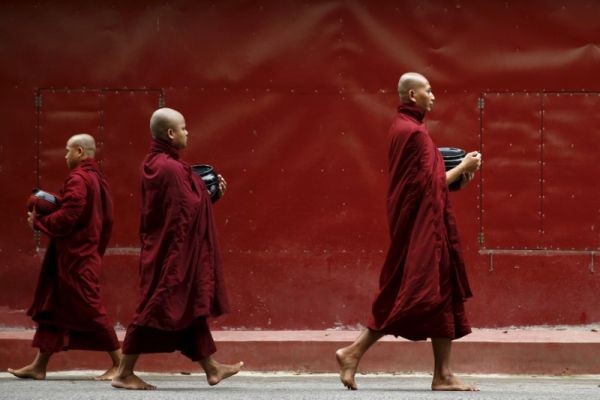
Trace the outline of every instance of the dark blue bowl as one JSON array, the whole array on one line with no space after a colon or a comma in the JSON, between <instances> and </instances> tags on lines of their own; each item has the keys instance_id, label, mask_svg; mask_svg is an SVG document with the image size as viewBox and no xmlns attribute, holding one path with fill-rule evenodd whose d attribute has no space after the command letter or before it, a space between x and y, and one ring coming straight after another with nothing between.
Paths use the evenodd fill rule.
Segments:
<instances>
[{"instance_id":1,"label":"dark blue bowl","mask_svg":"<svg viewBox=\"0 0 600 400\"><path fill-rule=\"evenodd\" d=\"M211 165L200 164L198 165L194 165L191 167L193 172L201 178L204 182L210 194L211 200L214 202L220 198L221 194L219 188L219 183L218 174Z\"/></svg>"},{"instance_id":2,"label":"dark blue bowl","mask_svg":"<svg viewBox=\"0 0 600 400\"><path fill-rule=\"evenodd\" d=\"M446 171L458 166L463 159L467 152L459 148L449 147L440 147L439 150L444 159L445 167Z\"/></svg>"},{"instance_id":3,"label":"dark blue bowl","mask_svg":"<svg viewBox=\"0 0 600 400\"><path fill-rule=\"evenodd\" d=\"M451 147L440 147L439 150L444 160L445 170L447 171L454 168L459 165L462 161L467 152L459 148ZM460 189L461 179L460 179L449 185L449 191L455 191Z\"/></svg>"}]
</instances>

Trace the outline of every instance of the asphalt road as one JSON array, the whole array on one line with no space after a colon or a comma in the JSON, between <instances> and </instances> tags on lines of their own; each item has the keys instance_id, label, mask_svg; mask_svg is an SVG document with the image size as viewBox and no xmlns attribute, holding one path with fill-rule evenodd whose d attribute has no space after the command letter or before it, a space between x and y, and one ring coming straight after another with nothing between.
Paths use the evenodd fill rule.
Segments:
<instances>
[{"instance_id":1,"label":"asphalt road","mask_svg":"<svg viewBox=\"0 0 600 400\"><path fill-rule=\"evenodd\" d=\"M140 399L219 399L223 400L236 399L268 400L287 399L335 400L340 399L437 399L475 399L479 400L498 399L534 400L567 399L572 400L583 399L587 400L600 399L600 377L551 377L495 376L463 376L464 380L477 385L482 391L470 393L432 392L429 388L431 377L421 375L362 375L357 377L359 391L348 391L341 386L336 375L294 375L277 373L267 374L243 373L214 387L208 387L203 375L197 374L189 375L143 374L143 379L158 386L158 390L150 392L118 390L111 388L108 383L89 380L95 374L89 370L65 373L50 373L45 381L31 381L19 380L6 373L0 373L0 400L66 399L81 400L117 399L121 400Z\"/></svg>"}]
</instances>

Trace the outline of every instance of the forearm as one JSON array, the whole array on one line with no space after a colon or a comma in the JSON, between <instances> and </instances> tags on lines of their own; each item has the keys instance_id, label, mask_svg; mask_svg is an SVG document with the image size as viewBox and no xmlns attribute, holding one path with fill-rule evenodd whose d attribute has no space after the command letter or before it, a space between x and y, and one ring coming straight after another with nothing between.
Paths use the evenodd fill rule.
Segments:
<instances>
[{"instance_id":1,"label":"forearm","mask_svg":"<svg viewBox=\"0 0 600 400\"><path fill-rule=\"evenodd\" d=\"M448 171L446 171L446 181L447 185L449 185L462 178L464 171L461 165L458 165L458 166Z\"/></svg>"}]
</instances>

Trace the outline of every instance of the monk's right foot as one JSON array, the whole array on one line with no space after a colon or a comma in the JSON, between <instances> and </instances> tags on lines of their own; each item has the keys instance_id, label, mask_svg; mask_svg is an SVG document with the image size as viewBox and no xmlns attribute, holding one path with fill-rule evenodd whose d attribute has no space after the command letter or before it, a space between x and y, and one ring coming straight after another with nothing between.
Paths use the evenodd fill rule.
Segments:
<instances>
[{"instance_id":1,"label":"monk's right foot","mask_svg":"<svg viewBox=\"0 0 600 400\"><path fill-rule=\"evenodd\" d=\"M240 371L244 364L243 362L238 362L240 363L230 365L226 364L222 364L212 360L210 367L206 368L205 370L207 381L210 386L216 385L223 380L228 378L236 374Z\"/></svg>"},{"instance_id":2,"label":"monk's right foot","mask_svg":"<svg viewBox=\"0 0 600 400\"><path fill-rule=\"evenodd\" d=\"M336 352L336 359L338 364L340 368L340 379L344 386L350 390L357 390L357 385L355 381L355 374L357 370L358 366L359 358L355 355L347 348L338 349Z\"/></svg>"},{"instance_id":3,"label":"monk's right foot","mask_svg":"<svg viewBox=\"0 0 600 400\"><path fill-rule=\"evenodd\" d=\"M434 376L432 383L432 390L435 391L480 391L475 386L461 381L452 374L442 377Z\"/></svg>"},{"instance_id":4,"label":"monk's right foot","mask_svg":"<svg viewBox=\"0 0 600 400\"><path fill-rule=\"evenodd\" d=\"M8 367L7 371L12 374L16 377L23 379L44 380L46 376L46 371L38 369L31 365L16 370Z\"/></svg>"},{"instance_id":5,"label":"monk's right foot","mask_svg":"<svg viewBox=\"0 0 600 400\"><path fill-rule=\"evenodd\" d=\"M97 381L107 381L111 380L118 375L118 371L119 367L118 365L112 367L105 372L101 375L94 377L93 379Z\"/></svg>"},{"instance_id":6,"label":"monk's right foot","mask_svg":"<svg viewBox=\"0 0 600 400\"><path fill-rule=\"evenodd\" d=\"M112 378L111 385L116 388L132 390L155 390L156 386L151 385L145 382L134 374L129 375L125 376L118 375Z\"/></svg>"}]
</instances>

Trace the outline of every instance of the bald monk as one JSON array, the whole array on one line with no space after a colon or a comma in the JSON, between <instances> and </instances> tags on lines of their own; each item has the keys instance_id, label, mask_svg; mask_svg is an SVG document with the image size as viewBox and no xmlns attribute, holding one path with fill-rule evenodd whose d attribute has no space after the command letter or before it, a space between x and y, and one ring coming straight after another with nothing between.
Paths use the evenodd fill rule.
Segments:
<instances>
[{"instance_id":1,"label":"bald monk","mask_svg":"<svg viewBox=\"0 0 600 400\"><path fill-rule=\"evenodd\" d=\"M391 243L381 272L379 290L372 305L372 314L367 326L354 343L337 351L336 355L340 370L340 380L349 389L356 390L355 374L364 353L384 335L400 336L413 341L431 339L434 357L433 390L472 391L476 388L457 379L450 370L450 356L452 340L467 335L471 330L462 304L471 293L460 248L455 218L448 197L448 185L459 179L463 188L472 178L482 162L478 152L468 153L460 165L445 173L443 158L431 138L423 121L425 114L431 110L435 98L427 79L418 73L406 73L399 79L398 88L401 104L390 128L388 214Z\"/></svg>"},{"instance_id":2,"label":"bald monk","mask_svg":"<svg viewBox=\"0 0 600 400\"><path fill-rule=\"evenodd\" d=\"M243 362L232 365L221 364L212 357L216 350L207 321L207 317L216 317L228 311L229 305L225 290L220 257L210 195L203 182L180 157L179 152L186 147L188 134L184 117L181 113L169 108L161 108L154 112L150 121L150 130L153 138L151 148L142 165L142 195L140 275L141 297L132 322L127 331L123 346L124 356L117 375L112 379L112 386L119 388L149 390L156 388L134 375L134 367L139 354L179 351L193 361L198 361L204 370L209 384L214 385L240 371ZM221 195L226 190L226 181L219 175Z\"/></svg>"},{"instance_id":3,"label":"bald monk","mask_svg":"<svg viewBox=\"0 0 600 400\"><path fill-rule=\"evenodd\" d=\"M28 222L30 227L47 235L50 240L43 262L33 303L27 312L38 325L32 345L40 350L32 363L20 369L8 369L16 378L45 379L48 363L53 353L74 349L108 352L113 365L95 380L110 380L116 374L121 357L120 346L112 324L101 301L100 286L101 260L110 238L113 222L112 202L107 183L94 160L96 148L94 138L87 134L78 134L69 139L66 146L66 162L70 172L60 192L62 201L58 210L46 216L38 215L34 211L28 213Z\"/></svg>"}]
</instances>

